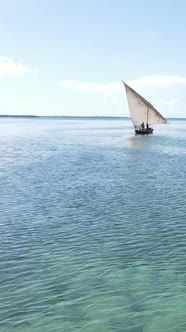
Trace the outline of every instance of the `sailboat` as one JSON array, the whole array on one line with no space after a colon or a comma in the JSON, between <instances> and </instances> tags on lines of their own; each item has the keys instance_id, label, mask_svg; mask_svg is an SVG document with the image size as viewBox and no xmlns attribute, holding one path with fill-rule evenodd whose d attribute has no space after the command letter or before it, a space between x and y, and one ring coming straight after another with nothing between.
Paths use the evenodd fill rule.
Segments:
<instances>
[{"instance_id":1,"label":"sailboat","mask_svg":"<svg viewBox=\"0 0 186 332\"><path fill-rule=\"evenodd\" d=\"M143 135L148 134L153 134L154 129L150 126L154 124L163 124L167 123L167 121L149 102L124 82L122 81L125 87L127 97L130 116L135 130L135 133Z\"/></svg>"}]
</instances>

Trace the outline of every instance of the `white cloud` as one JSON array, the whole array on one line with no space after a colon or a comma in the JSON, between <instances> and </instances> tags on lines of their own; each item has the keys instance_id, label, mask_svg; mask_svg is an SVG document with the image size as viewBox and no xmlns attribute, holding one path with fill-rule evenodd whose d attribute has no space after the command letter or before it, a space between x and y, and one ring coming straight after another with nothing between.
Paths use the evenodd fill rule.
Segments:
<instances>
[{"instance_id":1,"label":"white cloud","mask_svg":"<svg viewBox=\"0 0 186 332\"><path fill-rule=\"evenodd\" d=\"M186 77L162 75L152 75L140 78L136 80L126 81L126 83L133 88L148 100L166 117L185 117L185 93ZM122 82L112 83L103 83L103 84L95 82L82 82L75 80L68 80L66 81L62 81L58 83L60 86L67 90L81 94L87 94L88 98L92 101L95 111L99 106L101 111L104 115L106 111L108 115L115 113L114 115L125 116L129 116L126 95ZM82 112L87 112L87 109L83 111L81 107ZM77 104L79 99L77 95Z\"/></svg>"},{"instance_id":2,"label":"white cloud","mask_svg":"<svg viewBox=\"0 0 186 332\"><path fill-rule=\"evenodd\" d=\"M58 83L58 84L66 89L77 92L82 93L90 93L94 92L103 93L111 91L116 91L122 87L121 83L108 83L102 84L94 82L80 82L76 80L69 80L67 81L62 81Z\"/></svg>"},{"instance_id":3,"label":"white cloud","mask_svg":"<svg viewBox=\"0 0 186 332\"><path fill-rule=\"evenodd\" d=\"M154 86L158 86L174 84L186 84L186 77L163 75L154 75L150 76L145 76L136 80L129 81L128 83L129 85L131 84L137 86L150 86L148 85Z\"/></svg>"},{"instance_id":4,"label":"white cloud","mask_svg":"<svg viewBox=\"0 0 186 332\"><path fill-rule=\"evenodd\" d=\"M175 108L180 102L181 101L177 98L164 97L160 99L157 103L159 107L164 108Z\"/></svg>"},{"instance_id":5,"label":"white cloud","mask_svg":"<svg viewBox=\"0 0 186 332\"><path fill-rule=\"evenodd\" d=\"M31 69L25 66L18 62L13 61L12 59L7 57L1 56L0 57L0 75L20 75L30 73L33 71Z\"/></svg>"},{"instance_id":6,"label":"white cloud","mask_svg":"<svg viewBox=\"0 0 186 332\"><path fill-rule=\"evenodd\" d=\"M76 96L77 105L76 108L81 110L81 115L99 115L108 116L106 115L113 116L124 116L123 108L127 109L127 105L125 105L125 97L124 88L122 83L102 83L104 84L93 82L83 82L73 80L69 81L62 81L58 83L62 88L73 92L77 92L80 96Z\"/></svg>"},{"instance_id":7,"label":"white cloud","mask_svg":"<svg viewBox=\"0 0 186 332\"><path fill-rule=\"evenodd\" d=\"M120 91L123 86L121 82L119 83L107 83L103 84L95 82L82 82L75 80L68 80L64 81L61 81L57 83L64 88L69 90L74 91L81 93L89 93L96 92L103 93L111 91ZM140 78L136 80L127 81L126 83L130 85L132 86L130 87L142 87L157 86L162 87L162 85L166 86L176 84L186 84L186 77L172 76L157 75L153 75L151 76L147 76Z\"/></svg>"}]
</instances>

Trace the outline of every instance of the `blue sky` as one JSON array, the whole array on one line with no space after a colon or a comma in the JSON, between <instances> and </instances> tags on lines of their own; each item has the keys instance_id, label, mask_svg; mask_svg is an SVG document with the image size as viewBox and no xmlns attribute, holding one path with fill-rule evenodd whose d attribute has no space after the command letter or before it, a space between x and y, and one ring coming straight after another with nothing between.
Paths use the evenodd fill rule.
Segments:
<instances>
[{"instance_id":1,"label":"blue sky","mask_svg":"<svg viewBox=\"0 0 186 332\"><path fill-rule=\"evenodd\" d=\"M186 24L185 20L186 2L182 1L111 0L60 0L29 0L8 0L0 2L0 114L73 115L80 115L129 116L125 92L122 85L121 80L125 81L145 97L166 117L185 117L186 75Z\"/></svg>"}]
</instances>

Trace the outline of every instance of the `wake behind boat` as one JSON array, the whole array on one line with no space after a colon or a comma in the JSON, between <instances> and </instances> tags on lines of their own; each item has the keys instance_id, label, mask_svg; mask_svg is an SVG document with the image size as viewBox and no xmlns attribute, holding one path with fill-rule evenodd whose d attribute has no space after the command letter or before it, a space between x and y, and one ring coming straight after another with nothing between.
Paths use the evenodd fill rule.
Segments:
<instances>
[{"instance_id":1,"label":"wake behind boat","mask_svg":"<svg viewBox=\"0 0 186 332\"><path fill-rule=\"evenodd\" d=\"M148 134L152 134L154 129L150 126L154 124L163 124L167 123L167 121L149 102L124 82L122 81L125 87L127 97L130 116L135 129L135 133L138 134L143 135Z\"/></svg>"}]
</instances>

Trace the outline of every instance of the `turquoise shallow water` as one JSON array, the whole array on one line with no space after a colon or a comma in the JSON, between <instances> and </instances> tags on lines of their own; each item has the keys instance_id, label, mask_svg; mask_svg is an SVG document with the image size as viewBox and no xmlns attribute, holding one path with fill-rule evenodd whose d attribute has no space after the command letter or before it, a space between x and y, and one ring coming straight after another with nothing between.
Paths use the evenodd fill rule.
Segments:
<instances>
[{"instance_id":1,"label":"turquoise shallow water","mask_svg":"<svg viewBox=\"0 0 186 332\"><path fill-rule=\"evenodd\" d=\"M168 126L158 126L151 137L135 137L129 120L41 119L0 119L0 182L1 186L0 223L0 332L18 331L111 332L121 331L144 332L186 331L186 156L186 121L171 120Z\"/></svg>"}]
</instances>

